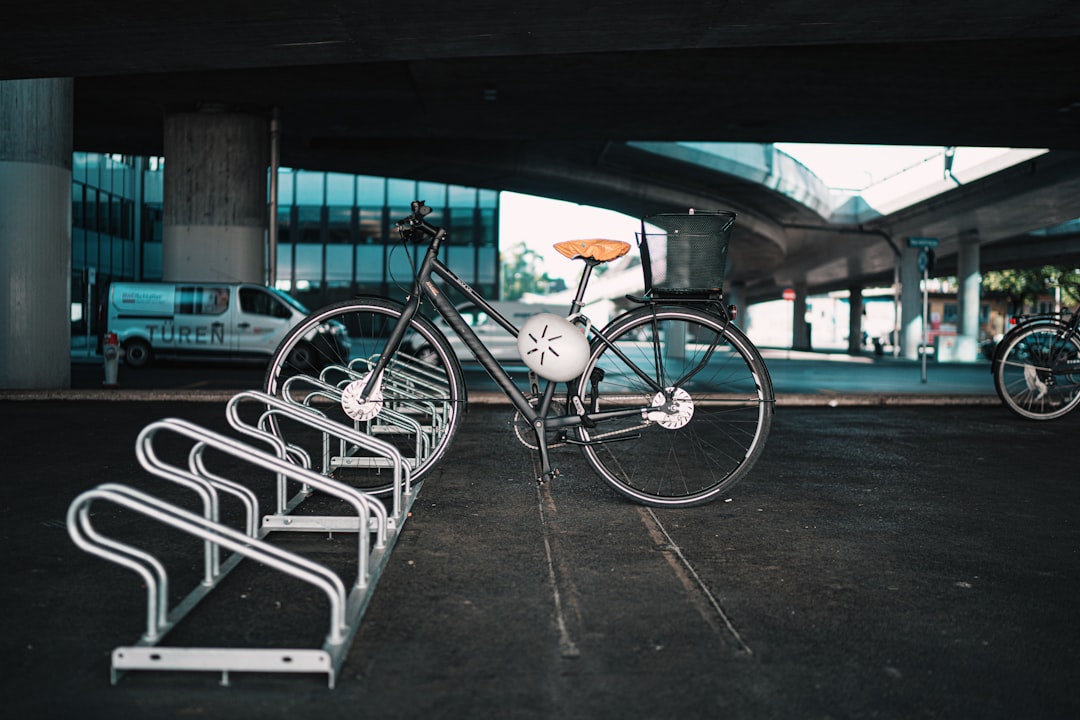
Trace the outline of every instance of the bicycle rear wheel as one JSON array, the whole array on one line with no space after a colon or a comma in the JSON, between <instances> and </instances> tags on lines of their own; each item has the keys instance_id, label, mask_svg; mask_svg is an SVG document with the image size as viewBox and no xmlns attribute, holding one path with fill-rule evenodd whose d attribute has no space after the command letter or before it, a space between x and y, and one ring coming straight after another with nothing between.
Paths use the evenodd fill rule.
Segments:
<instances>
[{"instance_id":1,"label":"bicycle rear wheel","mask_svg":"<svg viewBox=\"0 0 1080 720\"><path fill-rule=\"evenodd\" d=\"M577 391L591 412L654 406L649 412L598 422L595 428L580 428L584 454L593 467L617 492L651 506L684 507L702 504L720 497L748 473L762 452L771 424L775 399L770 376L757 349L737 328L712 314L693 308L675 306L638 309L615 320L604 332L610 343L597 341ZM664 410L665 394L655 388L667 389L676 402Z\"/></svg>"},{"instance_id":2,"label":"bicycle rear wheel","mask_svg":"<svg viewBox=\"0 0 1080 720\"><path fill-rule=\"evenodd\" d=\"M1056 322L1037 322L1020 326L1009 333L1002 341L1001 349L995 355L993 374L996 391L1006 407L1020 416L1035 420L1048 420L1058 418L1072 411L1080 401L1080 339L1069 333L1067 324Z\"/></svg>"},{"instance_id":3,"label":"bicycle rear wheel","mask_svg":"<svg viewBox=\"0 0 1080 720\"><path fill-rule=\"evenodd\" d=\"M457 358L444 335L427 320L418 316L409 323L408 347L417 348L415 354L399 349L384 372L382 386L383 399L380 411L372 420L356 421L342 407L342 390L350 383L365 376L377 361L389 334L401 316L403 306L386 298L357 298L323 308L311 314L284 338L267 367L263 391L315 409L335 421L393 444L410 465L414 481L424 475L445 453L460 423L465 397L464 377ZM308 456L313 469L348 484L376 494L388 492L393 486L387 463L368 450L335 440L282 416L271 416L269 421L274 432L297 451L297 457Z\"/></svg>"}]
</instances>

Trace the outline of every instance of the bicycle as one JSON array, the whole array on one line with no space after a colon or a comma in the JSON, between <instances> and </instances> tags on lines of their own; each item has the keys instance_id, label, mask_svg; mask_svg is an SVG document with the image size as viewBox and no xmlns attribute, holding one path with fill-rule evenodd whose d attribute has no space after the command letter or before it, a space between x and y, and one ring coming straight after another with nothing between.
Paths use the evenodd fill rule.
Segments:
<instances>
[{"instance_id":1,"label":"bicycle","mask_svg":"<svg viewBox=\"0 0 1080 720\"><path fill-rule=\"evenodd\" d=\"M1016 325L999 342L992 356L991 368L997 394L1008 409L1025 418L1035 420L1049 420L1059 418L1071 412L1080 402L1080 312L1074 311L1070 313L1046 313L1018 316Z\"/></svg>"},{"instance_id":2,"label":"bicycle","mask_svg":"<svg viewBox=\"0 0 1080 720\"><path fill-rule=\"evenodd\" d=\"M552 449L578 446L593 469L620 494L645 505L675 507L699 505L720 497L748 473L762 452L770 428L775 399L770 376L759 352L732 321L733 308L724 307L720 282L734 213L653 216L648 227L662 227L660 234L643 231L638 238L646 281L646 294L626 298L632 307L598 330L581 311L592 270L629 252L629 243L610 240L565 241L554 246L565 256L585 263L566 318L551 314L532 316L519 328L452 272L439 256L449 236L424 218L431 212L423 201L413 201L410 215L394 225L404 243L427 244L405 303L382 297L361 296L317 310L283 339L267 368L264 391L311 407L402 446L416 480L428 474L449 448L467 402L462 366L443 332L419 310L428 301L470 350L514 408L514 430L523 444L539 452L540 484L561 474L551 463ZM522 389L471 329L447 295L451 288L483 310L517 341L528 370L528 389ZM387 489L378 458L365 457L363 449L311 439L306 454L320 457L324 472L377 494ZM708 267L714 275L704 289L687 288L688 272ZM274 428L291 445L301 444L280 422ZM543 366L576 353L581 355L567 366ZM319 342L328 335L338 335L338 342ZM667 247L650 246L665 238Z\"/></svg>"}]
</instances>

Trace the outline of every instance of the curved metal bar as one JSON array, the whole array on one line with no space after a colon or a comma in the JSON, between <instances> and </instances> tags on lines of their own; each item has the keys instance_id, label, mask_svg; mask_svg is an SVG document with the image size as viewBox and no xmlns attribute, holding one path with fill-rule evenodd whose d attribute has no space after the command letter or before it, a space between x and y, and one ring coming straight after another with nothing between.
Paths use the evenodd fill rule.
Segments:
<instances>
[{"instance_id":1,"label":"curved metal bar","mask_svg":"<svg viewBox=\"0 0 1080 720\"><path fill-rule=\"evenodd\" d=\"M80 495L73 502L68 514L84 514L89 525L88 505L96 500L107 500L204 540L209 543L225 547L241 555L255 559L268 566L314 585L325 593L330 603L330 627L327 639L328 644L339 645L346 641L348 629L345 616L347 601L345 588L340 578L327 568L295 554L269 544L129 487L117 484L103 484ZM100 552L101 548L87 548L80 544L84 549L140 572L137 564L125 562L126 558L109 556ZM145 580L147 575L141 572Z\"/></svg>"},{"instance_id":2,"label":"curved metal bar","mask_svg":"<svg viewBox=\"0 0 1080 720\"><path fill-rule=\"evenodd\" d=\"M144 429L144 433L151 435L161 430L168 430L186 436L270 471L312 486L344 500L352 505L360 516L360 528L370 528L372 514L376 519L376 547L385 547L388 525L385 507L377 500L357 489L349 487L239 441L181 419L170 418L153 422ZM368 582L369 560L370 552L367 535L362 532L358 534L358 567L357 587L366 587ZM252 392L252 394L242 393L234 398L243 396L263 402L283 402L269 396ZM307 420L319 420L312 414L301 411Z\"/></svg>"},{"instance_id":3,"label":"curved metal bar","mask_svg":"<svg viewBox=\"0 0 1080 720\"><path fill-rule=\"evenodd\" d=\"M155 475L195 491L203 501L204 515L208 520L218 522L220 502L214 483L207 479L194 474L185 469L164 461L159 458L153 447L153 432L148 432L151 426L147 426L140 433L136 440L135 449L137 457L143 468ZM211 543L204 543L204 585L211 585L220 572L220 553L217 547Z\"/></svg>"},{"instance_id":4,"label":"curved metal bar","mask_svg":"<svg viewBox=\"0 0 1080 720\"><path fill-rule=\"evenodd\" d=\"M220 476L207 469L204 460L203 451L207 446L202 443L198 443L192 447L188 457L189 467L192 473L207 480L215 487L238 498L244 507L245 511L245 530L251 537L256 537L258 533L259 503L258 499L254 492L247 487L229 479Z\"/></svg>"},{"instance_id":5,"label":"curved metal bar","mask_svg":"<svg viewBox=\"0 0 1080 720\"><path fill-rule=\"evenodd\" d=\"M77 497L69 507L67 515L67 527L69 535L77 546L87 552L133 570L142 578L147 590L147 628L143 638L150 642L156 641L166 627L168 588L168 581L166 569L155 557L137 548L103 536L96 531L91 524L88 509L93 497L91 490Z\"/></svg>"},{"instance_id":6,"label":"curved metal bar","mask_svg":"<svg viewBox=\"0 0 1080 720\"><path fill-rule=\"evenodd\" d=\"M244 391L234 396L229 402L230 407L245 400L261 403L299 422L331 436L339 438L377 453L390 461L393 469L394 477L393 518L400 519L402 511L402 493L411 493L411 468L404 461L396 446L329 419L316 411L286 400L257 391ZM385 508L376 500L366 495L364 496L385 512ZM306 471L308 475L326 479L316 473ZM335 483L339 487L349 487L339 483Z\"/></svg>"},{"instance_id":7,"label":"curved metal bar","mask_svg":"<svg viewBox=\"0 0 1080 720\"><path fill-rule=\"evenodd\" d=\"M312 468L310 456L303 449L288 444L281 438L263 426L261 417L254 426L240 417L237 407L238 403L235 396L226 404L226 418L232 428L238 432L249 436L271 445L278 457L287 460L291 457L299 461L300 466L308 469ZM284 513L287 505L286 477L279 472L276 476L277 497L276 513ZM310 492L305 485L304 492Z\"/></svg>"}]
</instances>

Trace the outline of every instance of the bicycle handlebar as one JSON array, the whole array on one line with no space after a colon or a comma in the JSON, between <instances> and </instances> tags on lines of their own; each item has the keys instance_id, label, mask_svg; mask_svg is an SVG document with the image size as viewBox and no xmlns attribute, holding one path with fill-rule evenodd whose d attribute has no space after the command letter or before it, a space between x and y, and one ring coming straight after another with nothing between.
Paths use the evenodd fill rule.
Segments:
<instances>
[{"instance_id":1,"label":"bicycle handlebar","mask_svg":"<svg viewBox=\"0 0 1080 720\"><path fill-rule=\"evenodd\" d=\"M431 208L427 206L423 200L414 200L411 204L411 214L405 218L395 223L395 228L404 239L414 242L421 242L427 238L440 239L445 236L446 232L444 228L438 228L427 222L424 218L432 212Z\"/></svg>"}]
</instances>

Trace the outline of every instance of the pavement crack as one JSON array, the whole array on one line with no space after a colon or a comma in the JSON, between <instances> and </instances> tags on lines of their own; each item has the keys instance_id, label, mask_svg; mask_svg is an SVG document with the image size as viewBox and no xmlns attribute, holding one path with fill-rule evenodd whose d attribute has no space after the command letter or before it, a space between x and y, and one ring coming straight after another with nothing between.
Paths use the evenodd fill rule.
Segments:
<instances>
[{"instance_id":1,"label":"pavement crack","mask_svg":"<svg viewBox=\"0 0 1080 720\"><path fill-rule=\"evenodd\" d=\"M558 633L558 644L561 657L565 659L577 659L582 655L575 639L581 620L581 613L577 590L571 578L557 533L557 510L548 484L538 485L537 494L538 504L550 585L552 592L556 626Z\"/></svg>"},{"instance_id":2,"label":"pavement crack","mask_svg":"<svg viewBox=\"0 0 1080 720\"><path fill-rule=\"evenodd\" d=\"M743 639L727 613L666 529L651 508L638 506L638 512L656 548L661 551L695 608L708 625L718 634L727 636L742 654L752 655L753 651Z\"/></svg>"}]
</instances>

